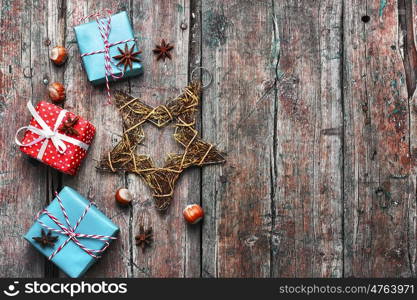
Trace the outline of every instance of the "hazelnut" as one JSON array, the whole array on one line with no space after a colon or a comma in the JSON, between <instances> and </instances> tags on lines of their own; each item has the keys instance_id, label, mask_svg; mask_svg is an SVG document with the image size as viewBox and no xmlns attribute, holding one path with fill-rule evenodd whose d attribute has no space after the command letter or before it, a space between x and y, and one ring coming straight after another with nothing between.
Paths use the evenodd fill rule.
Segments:
<instances>
[{"instance_id":1,"label":"hazelnut","mask_svg":"<svg viewBox=\"0 0 417 300\"><path fill-rule=\"evenodd\" d=\"M57 65L62 65L66 60L68 56L68 52L66 48L61 46L57 46L53 48L52 49L50 53L50 59Z\"/></svg>"},{"instance_id":2,"label":"hazelnut","mask_svg":"<svg viewBox=\"0 0 417 300\"><path fill-rule=\"evenodd\" d=\"M65 99L65 97L66 95L64 86L60 83L58 82L54 82L48 86L48 90L50 99L54 102L60 102Z\"/></svg>"},{"instance_id":3,"label":"hazelnut","mask_svg":"<svg viewBox=\"0 0 417 300\"><path fill-rule=\"evenodd\" d=\"M125 188L121 188L117 190L115 196L116 201L120 204L126 206L130 204L133 198L133 197L129 190Z\"/></svg>"},{"instance_id":4,"label":"hazelnut","mask_svg":"<svg viewBox=\"0 0 417 300\"><path fill-rule=\"evenodd\" d=\"M204 215L204 211L202 207L200 205L196 204L192 204L187 206L186 206L184 210L183 211L183 215L186 221L191 224L194 224L198 222L202 219Z\"/></svg>"}]
</instances>

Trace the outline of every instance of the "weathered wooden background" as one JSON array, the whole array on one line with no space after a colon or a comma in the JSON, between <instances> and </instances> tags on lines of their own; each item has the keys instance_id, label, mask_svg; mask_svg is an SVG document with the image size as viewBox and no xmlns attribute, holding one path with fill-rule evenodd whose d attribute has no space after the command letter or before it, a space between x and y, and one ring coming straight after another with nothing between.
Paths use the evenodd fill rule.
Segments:
<instances>
[{"instance_id":1,"label":"weathered wooden background","mask_svg":"<svg viewBox=\"0 0 417 300\"><path fill-rule=\"evenodd\" d=\"M92 277L412 277L417 275L416 244L417 232L416 183L417 149L417 98L414 94L417 76L416 32L417 28L417 3L413 0L310 0L243 1L239 0L178 0L46 1L1 0L0 23L0 191L0 277L49 277L64 276L23 240L22 236L32 223L35 213L47 204L55 190L65 185L71 186L93 199L121 228L120 238L85 276ZM96 160L118 142L122 121L113 106L105 106L105 91L88 83L81 65L73 29L81 17L105 7L128 11L143 53L144 75L111 86L143 98L148 104L157 105L176 95L189 81L191 71L197 66L207 67L213 75L213 84L203 92L200 129L203 137L227 153L227 164L188 171L180 179L172 206L164 216L155 211L149 190L137 176L105 174L95 171ZM64 176L53 170L26 158L13 143L16 128L28 124L29 116L25 106L28 98L36 102L47 97L45 82L62 81L67 89L66 108L87 118L99 128L94 143L77 177ZM160 163L166 153L179 147L170 138L172 130L159 130L148 125L145 149ZM156 243L143 254L133 243L140 222L154 226ZM201 202L206 212L204 224L187 226L180 215L185 204ZM125 185L137 195L133 209L120 209L114 202L114 190ZM163 38L175 45L172 61L157 62L151 50ZM61 44L70 49L70 60L62 67L53 66L48 57L50 47Z\"/></svg>"}]
</instances>

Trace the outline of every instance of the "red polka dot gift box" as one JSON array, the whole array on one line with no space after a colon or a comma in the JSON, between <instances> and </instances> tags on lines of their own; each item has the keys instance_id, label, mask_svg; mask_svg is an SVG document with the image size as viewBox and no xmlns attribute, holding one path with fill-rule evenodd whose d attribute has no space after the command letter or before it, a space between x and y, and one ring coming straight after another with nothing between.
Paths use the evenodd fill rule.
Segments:
<instances>
[{"instance_id":1,"label":"red polka dot gift box","mask_svg":"<svg viewBox=\"0 0 417 300\"><path fill-rule=\"evenodd\" d=\"M81 163L85 157L88 149L95 135L95 127L88 121L72 113L50 103L40 101L35 109L29 100L27 107L33 117L30 122L29 126L22 127L17 131L15 141L20 146L20 150L30 156L64 173L71 175L75 175ZM18 136L21 131L25 131L23 138L20 142Z\"/></svg>"}]
</instances>

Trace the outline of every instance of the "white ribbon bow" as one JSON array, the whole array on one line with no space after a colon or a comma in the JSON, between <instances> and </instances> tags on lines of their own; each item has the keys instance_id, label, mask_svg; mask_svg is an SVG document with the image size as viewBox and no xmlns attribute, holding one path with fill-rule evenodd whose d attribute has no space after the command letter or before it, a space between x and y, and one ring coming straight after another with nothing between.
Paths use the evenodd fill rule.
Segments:
<instances>
[{"instance_id":1,"label":"white ribbon bow","mask_svg":"<svg viewBox=\"0 0 417 300\"><path fill-rule=\"evenodd\" d=\"M42 159L47 147L49 140L51 140L54 146L60 154L64 154L67 148L64 141L80 147L85 150L90 146L78 140L58 132L59 127L61 124L67 112L64 108L59 114L57 119L52 130L38 114L30 101L28 101L27 106L28 110L39 125L40 125L41 129L30 125L19 128L16 133L15 138L15 143L20 146L31 146L39 142L44 141L37 155L37 159ZM23 130L29 130L40 136L33 141L26 144L21 143L18 138L18 133Z\"/></svg>"}]
</instances>

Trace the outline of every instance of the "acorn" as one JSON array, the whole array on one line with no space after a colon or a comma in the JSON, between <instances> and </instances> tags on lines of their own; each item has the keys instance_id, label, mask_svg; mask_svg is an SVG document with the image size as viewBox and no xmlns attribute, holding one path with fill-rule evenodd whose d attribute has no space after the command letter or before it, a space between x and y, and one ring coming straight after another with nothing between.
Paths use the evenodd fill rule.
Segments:
<instances>
[{"instance_id":1,"label":"acorn","mask_svg":"<svg viewBox=\"0 0 417 300\"><path fill-rule=\"evenodd\" d=\"M184 210L183 211L183 215L186 221L191 224L195 224L201 220L204 216L204 211L202 207L200 205L196 204L193 204L186 206Z\"/></svg>"},{"instance_id":2,"label":"acorn","mask_svg":"<svg viewBox=\"0 0 417 300\"><path fill-rule=\"evenodd\" d=\"M125 188L121 188L116 191L115 198L117 202L118 203L124 206L126 206L130 204L133 199L133 197L129 190Z\"/></svg>"},{"instance_id":3,"label":"acorn","mask_svg":"<svg viewBox=\"0 0 417 300\"><path fill-rule=\"evenodd\" d=\"M68 52L66 48L62 46L57 46L53 48L52 49L50 53L50 59L57 65L61 65L66 61L68 56Z\"/></svg>"},{"instance_id":4,"label":"acorn","mask_svg":"<svg viewBox=\"0 0 417 300\"><path fill-rule=\"evenodd\" d=\"M58 82L51 83L48 87L49 96L52 101L57 103L62 101L65 99L66 95L65 89L63 85L62 84Z\"/></svg>"}]
</instances>

